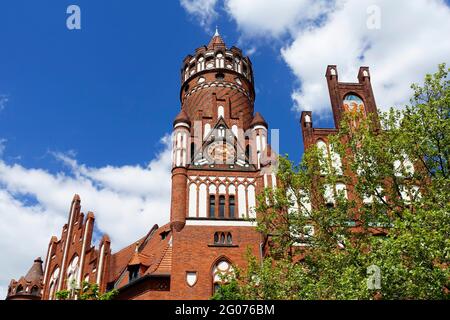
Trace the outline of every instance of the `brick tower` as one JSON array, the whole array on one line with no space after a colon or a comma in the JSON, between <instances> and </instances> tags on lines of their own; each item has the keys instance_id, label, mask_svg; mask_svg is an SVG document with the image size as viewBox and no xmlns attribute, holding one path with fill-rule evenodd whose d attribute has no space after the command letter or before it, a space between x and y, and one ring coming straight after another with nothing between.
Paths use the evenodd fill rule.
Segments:
<instances>
[{"instance_id":1,"label":"brick tower","mask_svg":"<svg viewBox=\"0 0 450 320\"><path fill-rule=\"evenodd\" d=\"M171 289L176 298L190 297L194 299L210 297L220 281L218 274L232 271L232 264L241 265L245 264L245 254L248 246L258 257L261 236L255 229L255 223L250 220L255 218L256 194L272 182L272 174L262 174L262 162L268 150L267 132L268 128L267 123L259 113L254 114L255 93L252 66L249 58L244 56L241 50L235 47L228 48L217 31L208 45L196 49L195 54L187 56L183 61L181 72L181 88L180 92L181 110L174 121L173 138L172 194L171 207L171 229L173 233L173 255Z\"/></svg>"},{"instance_id":2,"label":"brick tower","mask_svg":"<svg viewBox=\"0 0 450 320\"><path fill-rule=\"evenodd\" d=\"M248 247L257 258L262 255L262 236L256 229L256 196L262 189L276 184L275 175L270 171L271 157L268 141L268 125L259 113L254 114L255 94L251 61L236 47L228 48L217 31L208 45L198 48L194 54L185 57L181 71L180 110L173 123L172 191L170 220L166 225L149 227L148 233L120 250L111 254L111 240L106 234L102 236L98 248L92 245L95 218L91 211L85 216L81 211L81 199L75 194L70 208L68 222L63 228L59 239L54 236L50 240L41 283L26 278L19 281L24 289L26 284L33 293L42 288L36 298L46 300L57 299L57 291L70 290L73 298L77 298L77 291L84 281L98 285L100 293L118 288L118 299L209 299L223 280L222 274L234 273L234 266L245 267ZM17 282L11 281L8 299L18 298L22 291Z\"/></svg>"}]
</instances>

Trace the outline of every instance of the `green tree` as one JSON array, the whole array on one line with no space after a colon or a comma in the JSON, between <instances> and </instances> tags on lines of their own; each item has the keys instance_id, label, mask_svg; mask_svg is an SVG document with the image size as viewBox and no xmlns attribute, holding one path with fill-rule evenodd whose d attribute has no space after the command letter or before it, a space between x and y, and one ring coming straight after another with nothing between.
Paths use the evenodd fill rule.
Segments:
<instances>
[{"instance_id":1,"label":"green tree","mask_svg":"<svg viewBox=\"0 0 450 320\"><path fill-rule=\"evenodd\" d=\"M116 289L111 290L104 293L99 293L99 288L97 284L93 284L86 281L85 280L82 284L81 288L76 288L75 283L71 283L72 290L64 290L56 292L56 298L59 300L71 300L76 298L80 300L111 300L115 298L118 294L118 290Z\"/></svg>"},{"instance_id":2,"label":"green tree","mask_svg":"<svg viewBox=\"0 0 450 320\"><path fill-rule=\"evenodd\" d=\"M450 251L450 149L450 83L446 67L443 63L434 75L426 75L423 86L413 85L414 94L409 105L402 110L394 110L365 117L358 112L345 114L339 132L330 138L328 151L313 146L307 150L300 165L296 166L286 158L281 157L277 175L280 182L277 189L267 189L258 199L258 229L265 235L270 248L270 255L261 262L249 255L248 268L237 273L235 280L224 286L217 298L230 299L449 299L450 277L449 265ZM346 191L339 186L346 185Z\"/></svg>"}]
</instances>

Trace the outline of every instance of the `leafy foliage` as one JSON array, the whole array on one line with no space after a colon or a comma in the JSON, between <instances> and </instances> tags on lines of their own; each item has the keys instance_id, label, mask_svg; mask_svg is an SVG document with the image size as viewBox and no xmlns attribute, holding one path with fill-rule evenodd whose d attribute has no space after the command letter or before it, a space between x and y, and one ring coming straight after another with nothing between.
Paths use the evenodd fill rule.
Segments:
<instances>
[{"instance_id":1,"label":"leafy foliage","mask_svg":"<svg viewBox=\"0 0 450 320\"><path fill-rule=\"evenodd\" d=\"M448 299L450 284L449 260L450 256L450 83L446 67L443 63L434 75L427 75L423 86L413 85L414 94L410 105L401 111L392 109L384 113L364 115L358 112L349 112L344 116L338 133L329 138L327 151L315 146L307 150L300 165L296 166L286 157L281 157L278 174L279 183L277 189L267 189L258 199L258 228L265 236L269 253L262 262L249 254L248 269L237 272L236 279L223 286L215 298L220 299ZM345 189L336 186L345 185Z\"/></svg>"},{"instance_id":2,"label":"leafy foliage","mask_svg":"<svg viewBox=\"0 0 450 320\"><path fill-rule=\"evenodd\" d=\"M118 293L118 290L116 289L103 293L103 294L99 292L99 288L97 284L93 284L86 281L85 280L82 284L81 288L74 288L77 286L72 285L73 290L64 290L56 292L57 299L62 300L75 299L76 296L80 300L113 300Z\"/></svg>"}]
</instances>

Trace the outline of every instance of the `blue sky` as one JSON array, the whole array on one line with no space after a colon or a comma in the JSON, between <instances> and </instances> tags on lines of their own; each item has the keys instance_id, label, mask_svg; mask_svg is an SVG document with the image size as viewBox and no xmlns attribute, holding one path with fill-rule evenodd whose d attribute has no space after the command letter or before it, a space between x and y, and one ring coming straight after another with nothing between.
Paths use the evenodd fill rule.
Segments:
<instances>
[{"instance_id":1,"label":"blue sky","mask_svg":"<svg viewBox=\"0 0 450 320\"><path fill-rule=\"evenodd\" d=\"M46 254L45 249L51 236L60 235L73 194L80 193L83 211L95 211L97 231L109 233L115 251L141 237L156 223L168 223L170 202L170 143L167 135L171 132L173 119L179 111L179 75L182 58L209 41L217 24L228 46L237 45L250 55L253 64L257 95L255 109L263 114L272 129L280 129L280 152L289 154L292 160L300 161L303 147L298 119L301 110L312 110L315 127L332 127L331 109L324 75L327 64L337 64L340 81L355 82L360 65L369 65L376 100L380 109L400 108L407 103L411 94L410 83L422 81L424 75L435 71L439 63L450 62L450 15L449 0L174 0L170 1L66 0L5 0L0 2L0 232L0 298L5 293L10 279L25 273L35 257ZM81 30L70 31L66 27L66 8L74 3L81 8Z\"/></svg>"},{"instance_id":2,"label":"blue sky","mask_svg":"<svg viewBox=\"0 0 450 320\"><path fill-rule=\"evenodd\" d=\"M0 9L0 36L4 50L0 50L0 93L8 96L8 102L0 116L0 137L7 140L4 157L7 162L18 161L25 166L45 168L52 171L62 169L47 151L74 151L79 162L95 166L147 163L161 146L159 141L164 134L171 131L172 120L179 110L179 70L183 57L209 41L211 36L189 18L177 1L159 2L157 10L153 9L154 2L144 1L125 2L121 1L77 1L82 11L82 31L70 31L65 27L66 7L74 1L11 1ZM301 152L301 134L295 113L291 111L292 103L290 96L295 78L277 53L277 47L260 47L251 58L254 64L257 92L256 109L262 112L272 128L282 128L281 149L299 159ZM225 40L230 46L236 44L239 36L234 25L224 18L217 22Z\"/></svg>"}]
</instances>

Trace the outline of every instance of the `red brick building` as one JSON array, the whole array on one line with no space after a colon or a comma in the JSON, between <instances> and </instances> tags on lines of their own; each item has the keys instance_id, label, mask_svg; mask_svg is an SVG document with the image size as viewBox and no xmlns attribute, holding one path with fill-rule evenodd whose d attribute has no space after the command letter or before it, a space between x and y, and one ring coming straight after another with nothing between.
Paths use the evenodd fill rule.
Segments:
<instances>
[{"instance_id":1,"label":"red brick building","mask_svg":"<svg viewBox=\"0 0 450 320\"><path fill-rule=\"evenodd\" d=\"M264 188L276 183L274 174L269 171L268 150L268 125L259 113L254 113L255 90L251 60L235 47L227 48L221 36L217 32L207 46L203 46L184 59L181 71L180 110L173 123L173 145L172 192L170 222L160 227L156 225L144 236L117 252L112 254L108 235L103 236L97 248L92 245L95 218L91 211L86 216L81 212L80 197L76 194L71 204L68 222L63 228L60 238L51 237L43 270L11 282L7 299L26 298L24 292L34 292L29 298L46 299L56 299L55 293L62 290L77 287L84 281L98 284L102 292L115 288L119 290L119 299L209 299L222 278L221 274L233 273L233 266L245 267L248 247L258 258L261 254L261 236L255 229L255 217L256 195ZM37 259L33 269L42 265Z\"/></svg>"},{"instance_id":2,"label":"red brick building","mask_svg":"<svg viewBox=\"0 0 450 320\"><path fill-rule=\"evenodd\" d=\"M29 273L18 281L12 280L9 289L7 299L55 299L55 292L78 286L84 281L98 284L102 292L115 288L119 290L118 299L209 299L222 278L221 274L233 273L233 266L245 267L248 247L256 257L261 257L265 251L262 235L256 231L256 195L265 188L276 186L275 174L271 170L273 155L268 144L268 125L262 116L254 111L255 94L252 62L236 47L227 48L217 31L208 45L196 49L194 54L186 57L182 63L180 96L181 108L173 123L172 192L170 222L163 226L153 226L147 234L119 251L112 254L110 238L104 234L97 248L92 245L95 218L91 211L85 216L81 211L80 198L77 194L73 199L67 224L63 226L61 237L51 237L43 270L41 260L37 259ZM345 108L361 108L366 112L376 112L368 68L361 68L358 77L359 83L339 83L336 66L328 66L327 76L336 129L313 129L311 112L302 112L301 123L305 148L315 143L327 144L327 136L337 132L341 115Z\"/></svg>"}]
</instances>

